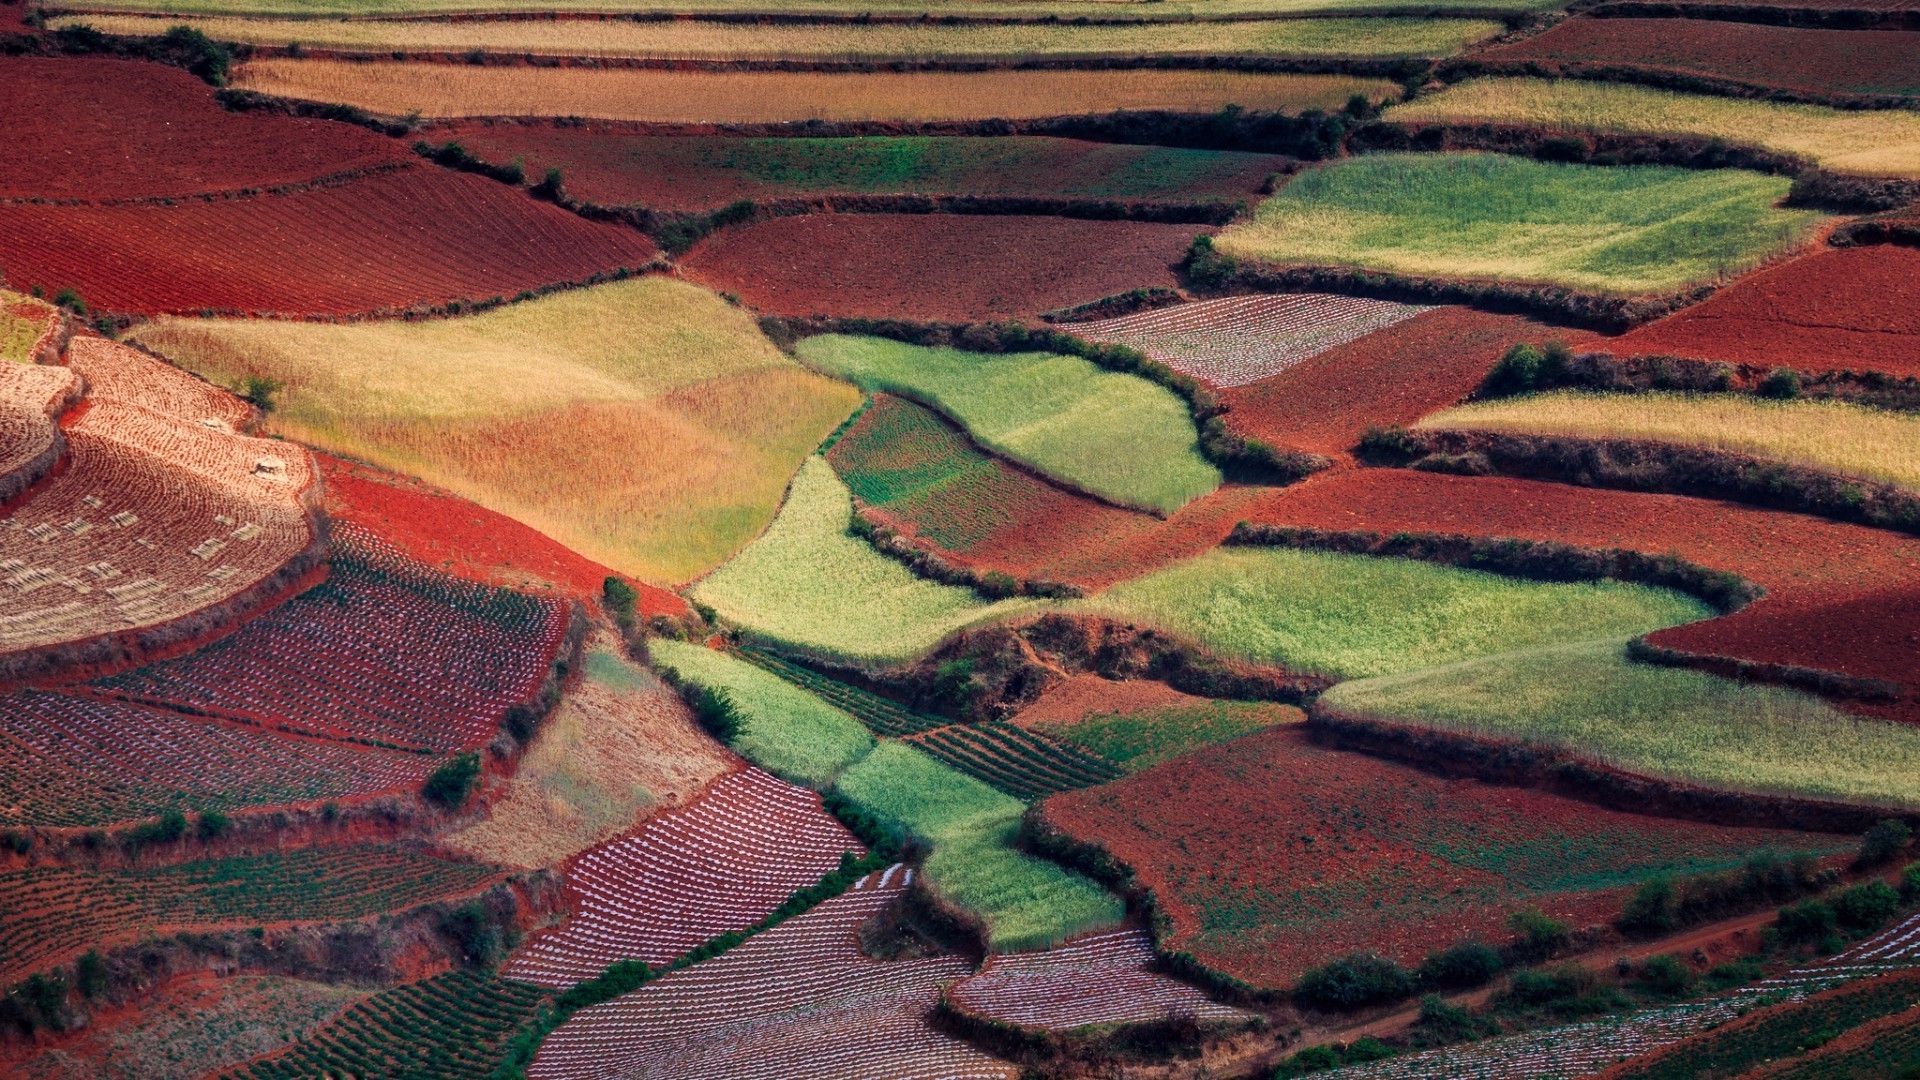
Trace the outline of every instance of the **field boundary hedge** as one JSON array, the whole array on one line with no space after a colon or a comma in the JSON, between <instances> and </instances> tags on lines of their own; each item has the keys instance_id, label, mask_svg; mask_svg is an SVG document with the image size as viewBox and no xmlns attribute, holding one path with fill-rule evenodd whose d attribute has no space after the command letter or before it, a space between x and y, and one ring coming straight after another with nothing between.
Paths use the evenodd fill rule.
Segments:
<instances>
[{"instance_id":1,"label":"field boundary hedge","mask_svg":"<svg viewBox=\"0 0 1920 1080\"><path fill-rule=\"evenodd\" d=\"M304 180L268 186L235 188L179 194L123 197L101 199L73 198L15 197L0 198L0 205L67 206L78 207L169 206L185 202L207 203L289 195L340 187L359 180L417 167L416 163L403 159L366 166L361 166Z\"/></svg>"},{"instance_id":2,"label":"field boundary hedge","mask_svg":"<svg viewBox=\"0 0 1920 1080\"><path fill-rule=\"evenodd\" d=\"M1414 560L1452 567L1485 571L1528 580L1559 582L1613 580L1670 589L1697 597L1724 615L1739 611L1764 595L1763 588L1737 575L1705 567L1672 555L1654 556L1623 548L1604 549L1556 542L1473 536L1461 534L1400 532L1389 535L1364 530L1342 531L1247 524L1241 521L1222 545L1269 547Z\"/></svg>"},{"instance_id":3,"label":"field boundary hedge","mask_svg":"<svg viewBox=\"0 0 1920 1080\"><path fill-rule=\"evenodd\" d=\"M1829 236L1829 244L1836 247L1864 246L1880 244L1920 247L1920 219L1875 221L1860 221L1843 224Z\"/></svg>"},{"instance_id":4,"label":"field boundary hedge","mask_svg":"<svg viewBox=\"0 0 1920 1080\"><path fill-rule=\"evenodd\" d=\"M1360 713L1345 712L1316 701L1306 707L1309 729L1322 744L1402 762L1440 776L1470 778L1496 784L1532 788L1624 812L1683 819L1723 826L1777 828L1856 835L1891 815L1920 825L1920 811L1791 796L1727 791L1625 771L1556 748L1529 742L1500 740L1401 723Z\"/></svg>"},{"instance_id":5,"label":"field boundary hedge","mask_svg":"<svg viewBox=\"0 0 1920 1080\"><path fill-rule=\"evenodd\" d=\"M547 672L540 684L526 698L508 707L503 716L499 730L488 746L489 753L500 763L507 763L530 744L541 725L558 705L568 678L579 667L585 640L591 627L584 604L577 600L570 602L567 627L553 655L548 659Z\"/></svg>"},{"instance_id":6,"label":"field boundary hedge","mask_svg":"<svg viewBox=\"0 0 1920 1080\"><path fill-rule=\"evenodd\" d=\"M1230 409L1206 384L1126 346L1091 343L1052 328L1035 328L1016 323L947 323L881 319L820 317L792 318L772 316L761 319L762 331L785 349L801 338L830 333L882 337L918 346L947 347L992 354L1028 351L1044 351L1081 358L1105 370L1138 376L1173 392L1186 403L1198 433L1200 453L1229 479L1284 487L1333 464L1322 455L1275 447L1230 431L1222 418Z\"/></svg>"},{"instance_id":7,"label":"field boundary hedge","mask_svg":"<svg viewBox=\"0 0 1920 1080\"><path fill-rule=\"evenodd\" d=\"M941 989L929 1019L932 1026L998 1056L1049 1075L1084 1062L1152 1064L1189 1053L1246 1032L1264 1030L1270 1022L1258 1015L1236 1020L1203 1020L1174 1016L1163 1019L1092 1025L1059 1031L1022 1025L986 1017L953 1003L949 989Z\"/></svg>"},{"instance_id":8,"label":"field boundary hedge","mask_svg":"<svg viewBox=\"0 0 1920 1080\"><path fill-rule=\"evenodd\" d=\"M1897 701L1905 689L1898 683L1798 665L1758 662L1717 654L1701 653L1653 644L1644 634L1629 641L1627 649L1629 657L1638 662L1703 671L1729 679L1791 687L1829 698L1878 703Z\"/></svg>"},{"instance_id":9,"label":"field boundary hedge","mask_svg":"<svg viewBox=\"0 0 1920 1080\"><path fill-rule=\"evenodd\" d=\"M1033 577L1017 578L990 570L984 572L952 562L944 550L929 540L930 547L919 546L910 538L878 518L877 513L855 496L852 532L866 540L876 551L901 563L920 577L942 584L968 588L988 599L1000 599L1015 596L1073 599L1083 597L1086 591L1077 585Z\"/></svg>"},{"instance_id":10,"label":"field boundary hedge","mask_svg":"<svg viewBox=\"0 0 1920 1080\"><path fill-rule=\"evenodd\" d=\"M1920 9L1856 8L1797 6L1790 1L1776 4L1693 3L1686 0L1577 0L1568 6L1568 12L1595 18L1662 18L1751 23L1808 29L1885 30L1920 30Z\"/></svg>"},{"instance_id":11,"label":"field boundary hedge","mask_svg":"<svg viewBox=\"0 0 1920 1080\"><path fill-rule=\"evenodd\" d=\"M1459 56L1440 63L1434 74L1447 83L1477 77L1525 77L1633 84L1708 96L1824 106L1844 110L1883 110L1920 108L1920 100L1908 95L1862 94L1795 89L1722 77L1708 76L1647 65L1613 62L1529 59L1498 60Z\"/></svg>"},{"instance_id":12,"label":"field boundary hedge","mask_svg":"<svg viewBox=\"0 0 1920 1080\"><path fill-rule=\"evenodd\" d=\"M1520 434L1475 430L1439 431L1394 432L1405 453L1382 447L1378 436L1368 441L1369 454L1418 469L1472 475L1498 474L1594 487L1675 494L1741 502L1906 533L1920 535L1920 494L1892 485L1812 467L1730 451L1651 440Z\"/></svg>"},{"instance_id":13,"label":"field boundary hedge","mask_svg":"<svg viewBox=\"0 0 1920 1080\"><path fill-rule=\"evenodd\" d=\"M1791 372L1797 382L1797 398L1841 401L1893 411L1920 412L1920 376L1895 376L1877 372L1857 372L1844 370L1808 371L1654 354L1621 357L1605 352L1574 353L1563 366L1542 369L1533 382L1532 390L1570 389L1611 393L1680 392L1694 394L1730 394L1764 397L1763 386L1769 377L1782 370ZM1483 400L1507 396L1483 385L1469 400Z\"/></svg>"}]
</instances>

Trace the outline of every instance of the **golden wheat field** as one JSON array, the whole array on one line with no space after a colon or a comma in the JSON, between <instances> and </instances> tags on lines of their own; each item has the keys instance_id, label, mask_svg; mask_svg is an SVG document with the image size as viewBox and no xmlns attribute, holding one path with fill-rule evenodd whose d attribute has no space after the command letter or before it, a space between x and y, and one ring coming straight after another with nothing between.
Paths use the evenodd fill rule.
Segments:
<instances>
[{"instance_id":1,"label":"golden wheat field","mask_svg":"<svg viewBox=\"0 0 1920 1080\"><path fill-rule=\"evenodd\" d=\"M186 24L216 40L356 52L487 52L604 58L856 60L1081 56L1217 55L1398 57L1447 55L1502 31L1500 22L1466 19L1358 18L1121 25L1015 24L960 25L872 24L759 25L692 21L331 21L230 18L155 19L150 17L89 15L61 21L60 25L84 22L104 32L136 36L160 34L173 25Z\"/></svg>"},{"instance_id":2,"label":"golden wheat field","mask_svg":"<svg viewBox=\"0 0 1920 1080\"><path fill-rule=\"evenodd\" d=\"M1130 110L1214 111L1233 103L1248 109L1283 111L1337 108L1357 93L1377 101L1396 97L1399 88L1389 82L1340 76L1198 71L1023 71L879 73L699 72L571 68L491 67L280 59L252 62L236 69L235 87L290 98L348 104L385 115L419 114L428 117L553 115L669 123L768 123L813 120L846 121L888 120L925 121L1039 117Z\"/></svg>"},{"instance_id":3,"label":"golden wheat field","mask_svg":"<svg viewBox=\"0 0 1920 1080\"><path fill-rule=\"evenodd\" d=\"M1416 427L1439 430L1467 429L1604 438L1641 439L1700 446L1772 458L1920 490L1920 417L1829 401L1768 402L1738 395L1622 394L1552 393L1543 395L1483 402L1450 409L1422 420Z\"/></svg>"},{"instance_id":4,"label":"golden wheat field","mask_svg":"<svg viewBox=\"0 0 1920 1080\"><path fill-rule=\"evenodd\" d=\"M1920 176L1920 114L1909 110L1843 111L1812 105L1776 103L1704 96L1623 84L1522 78L1476 79L1389 109L1385 119L1402 122L1482 122L1519 124L1574 131L1701 135L1803 156L1830 170L1857 174Z\"/></svg>"},{"instance_id":5,"label":"golden wheat field","mask_svg":"<svg viewBox=\"0 0 1920 1080\"><path fill-rule=\"evenodd\" d=\"M213 380L233 385L253 375L284 383L272 430L335 452L422 477L548 533L611 567L657 582L681 582L721 562L771 520L788 479L811 449L859 403L857 391L801 369L764 338L747 314L693 285L663 278L644 278L551 296L463 319L342 325L266 321L163 319L139 328L137 340Z\"/></svg>"}]
</instances>

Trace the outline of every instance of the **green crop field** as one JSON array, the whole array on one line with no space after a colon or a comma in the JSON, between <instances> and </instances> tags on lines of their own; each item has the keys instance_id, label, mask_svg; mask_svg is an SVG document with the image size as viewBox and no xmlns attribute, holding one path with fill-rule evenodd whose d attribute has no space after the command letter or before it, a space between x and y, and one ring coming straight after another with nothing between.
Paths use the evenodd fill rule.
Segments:
<instances>
[{"instance_id":1,"label":"green crop field","mask_svg":"<svg viewBox=\"0 0 1920 1080\"><path fill-rule=\"evenodd\" d=\"M866 754L875 743L871 733L851 716L762 668L697 644L658 639L649 643L650 658L684 680L728 694L745 723L732 742L733 749L767 770L793 782L824 791L840 771Z\"/></svg>"},{"instance_id":2,"label":"green crop field","mask_svg":"<svg viewBox=\"0 0 1920 1080\"><path fill-rule=\"evenodd\" d=\"M1714 613L1701 602L1674 592L1615 582L1541 583L1411 561L1268 548L1225 547L1074 603L1078 610L1149 624L1189 637L1225 655L1346 677L1401 673L1535 645L1630 635L1709 617Z\"/></svg>"},{"instance_id":3,"label":"green crop field","mask_svg":"<svg viewBox=\"0 0 1920 1080\"><path fill-rule=\"evenodd\" d=\"M1118 900L1085 878L1009 848L1024 808L1022 803L903 744L888 742L841 775L838 790L863 808L933 846L924 870L928 882L946 899L986 920L991 948L1004 950L1041 947L1082 931L1118 922L1123 913Z\"/></svg>"},{"instance_id":4,"label":"green crop field","mask_svg":"<svg viewBox=\"0 0 1920 1080\"><path fill-rule=\"evenodd\" d=\"M392 17L483 12L522 13L573 12L684 13L694 14L742 12L840 14L974 15L996 17L1098 16L1105 19L1178 20L1196 16L1256 18L1263 16L1329 12L1403 11L1410 6L1403 0L1066 0L96 0L87 4L89 10L188 15L253 15L313 19L336 17ZM1424 0L1415 7L1423 11L1551 10L1561 5L1553 0Z\"/></svg>"},{"instance_id":5,"label":"green crop field","mask_svg":"<svg viewBox=\"0 0 1920 1080\"><path fill-rule=\"evenodd\" d=\"M890 662L912 659L961 628L1030 609L1034 603L1015 599L986 604L970 590L928 582L848 532L852 510L849 492L823 458L813 457L803 465L777 518L761 537L695 587L692 595L727 619L763 638L846 660Z\"/></svg>"},{"instance_id":6,"label":"green crop field","mask_svg":"<svg viewBox=\"0 0 1920 1080\"><path fill-rule=\"evenodd\" d=\"M1449 409L1423 419L1417 427L1433 429L1471 429L1595 438L1641 439L1700 446L1775 459L1920 490L1920 417L1833 401L1767 401L1741 395L1621 394L1554 393L1484 402Z\"/></svg>"},{"instance_id":7,"label":"green crop field","mask_svg":"<svg viewBox=\"0 0 1920 1080\"><path fill-rule=\"evenodd\" d=\"M1907 807L1920 806L1912 778L1920 773L1920 728L1844 714L1814 697L1794 691L1739 683L1698 672L1629 662L1619 640L1535 648L1430 670L1348 683L1333 688L1323 699L1330 706L1395 722L1555 746L1577 755L1632 771L1734 790L1792 794Z\"/></svg>"},{"instance_id":8,"label":"green crop field","mask_svg":"<svg viewBox=\"0 0 1920 1080\"><path fill-rule=\"evenodd\" d=\"M332 324L275 320L163 319L141 326L132 337L197 373L230 387L256 375L283 382L270 430L309 444L426 479L547 533L580 553L644 579L675 584L716 565L758 533L772 517L786 482L805 455L857 405L857 394L798 367L763 336L748 314L696 286L661 277L646 277L534 299L465 318Z\"/></svg>"},{"instance_id":9,"label":"green crop field","mask_svg":"<svg viewBox=\"0 0 1920 1080\"><path fill-rule=\"evenodd\" d=\"M483 52L632 59L776 59L785 60L984 59L1182 55L1433 57L1449 55L1474 42L1500 34L1503 25L1488 20L1405 18L1313 19L1116 26L1043 23L968 25L897 23L771 25L691 21L330 21L200 17L160 20L140 16L90 14L56 22L56 26L82 22L109 34L156 35L177 24L186 24L216 40L268 46L299 45L335 51L378 54Z\"/></svg>"},{"instance_id":10,"label":"green crop field","mask_svg":"<svg viewBox=\"0 0 1920 1080\"><path fill-rule=\"evenodd\" d=\"M1470 80L1388 110L1385 119L1411 124L1441 122L1516 124L1576 132L1613 132L1704 136L1804 156L1826 169L1853 174L1920 176L1920 115L1910 110L1837 110L1820 106L1767 102L1689 94L1619 83L1512 78Z\"/></svg>"},{"instance_id":11,"label":"green crop field","mask_svg":"<svg viewBox=\"0 0 1920 1080\"><path fill-rule=\"evenodd\" d=\"M866 390L896 393L926 402L961 423L984 446L1061 481L1119 503L1168 513L1218 487L1220 472L1199 454L1197 433L1185 404L1174 393L1138 377L1105 371L1082 359L1045 353L981 354L946 348L925 348L879 338L824 335L802 340L795 351L806 362L826 372L852 380Z\"/></svg>"},{"instance_id":12,"label":"green crop field","mask_svg":"<svg viewBox=\"0 0 1920 1080\"><path fill-rule=\"evenodd\" d=\"M1303 172L1255 210L1251 218L1220 233L1215 246L1231 256L1281 263L1332 264L1408 274L1534 282L1616 294L1659 293L1726 279L1798 244L1823 216L1775 206L1788 192L1790 179L1731 169L1703 171L1649 166L1607 168L1478 154L1391 154L1351 159Z\"/></svg>"},{"instance_id":13,"label":"green crop field","mask_svg":"<svg viewBox=\"0 0 1920 1080\"><path fill-rule=\"evenodd\" d=\"M1206 700L1127 713L1095 713L1070 724L1046 727L1045 732L1061 742L1123 766L1128 772L1136 772L1209 745L1277 725L1303 722L1304 714L1295 707L1264 703L1218 700Z\"/></svg>"}]
</instances>

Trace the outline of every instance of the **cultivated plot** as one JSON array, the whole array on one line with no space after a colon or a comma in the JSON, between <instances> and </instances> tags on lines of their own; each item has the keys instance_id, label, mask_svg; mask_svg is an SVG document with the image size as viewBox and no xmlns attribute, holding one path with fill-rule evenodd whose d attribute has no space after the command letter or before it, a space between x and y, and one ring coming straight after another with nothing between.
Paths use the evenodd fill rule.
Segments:
<instances>
[{"instance_id":1,"label":"cultivated plot","mask_svg":"<svg viewBox=\"0 0 1920 1080\"><path fill-rule=\"evenodd\" d=\"M696 644L659 640L649 643L649 658L679 680L725 697L738 721L730 742L737 751L761 767L787 779L822 791L829 787L838 772L866 754L874 744L873 736L854 717L761 667L731 655Z\"/></svg>"},{"instance_id":2,"label":"cultivated plot","mask_svg":"<svg viewBox=\"0 0 1920 1080\"><path fill-rule=\"evenodd\" d=\"M1142 930L1127 929L1085 936L1044 952L995 955L989 958L977 974L955 985L948 999L960 1009L998 1022L1049 1030L1068 1030L1095 1025L1143 1023L1181 1018L1214 1021L1251 1019L1249 1013L1213 1002L1194 988L1157 972L1151 937Z\"/></svg>"}]
</instances>

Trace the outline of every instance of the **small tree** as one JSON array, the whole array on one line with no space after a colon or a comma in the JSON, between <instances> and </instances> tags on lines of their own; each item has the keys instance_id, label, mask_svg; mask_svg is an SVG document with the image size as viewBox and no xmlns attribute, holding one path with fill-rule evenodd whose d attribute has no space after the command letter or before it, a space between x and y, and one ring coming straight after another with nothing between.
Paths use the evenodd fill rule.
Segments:
<instances>
[{"instance_id":1,"label":"small tree","mask_svg":"<svg viewBox=\"0 0 1920 1080\"><path fill-rule=\"evenodd\" d=\"M1352 1009L1371 1004L1405 998L1414 991L1414 979L1394 961L1372 953L1356 953L1311 970L1302 977L1294 992L1295 999L1309 1006L1334 1009Z\"/></svg>"},{"instance_id":2,"label":"small tree","mask_svg":"<svg viewBox=\"0 0 1920 1080\"><path fill-rule=\"evenodd\" d=\"M603 602L608 612L623 631L631 632L636 622L638 593L634 587L619 577L610 575L603 581Z\"/></svg>"},{"instance_id":3,"label":"small tree","mask_svg":"<svg viewBox=\"0 0 1920 1080\"><path fill-rule=\"evenodd\" d=\"M199 813L197 824L197 833L202 840L216 839L224 835L230 827L230 819L226 814L216 809L210 809Z\"/></svg>"},{"instance_id":4,"label":"small tree","mask_svg":"<svg viewBox=\"0 0 1920 1080\"><path fill-rule=\"evenodd\" d=\"M239 388L239 395L245 400L267 413L271 413L278 406L275 397L283 387L281 380L268 376L256 374L251 374L244 377Z\"/></svg>"},{"instance_id":5,"label":"small tree","mask_svg":"<svg viewBox=\"0 0 1920 1080\"><path fill-rule=\"evenodd\" d=\"M1509 926L1515 935L1515 948L1524 955L1542 957L1550 955L1562 948L1569 942L1572 933L1566 923L1549 917L1536 911L1519 911L1509 917Z\"/></svg>"},{"instance_id":6,"label":"small tree","mask_svg":"<svg viewBox=\"0 0 1920 1080\"><path fill-rule=\"evenodd\" d=\"M54 303L58 306L67 309L77 315L84 316L88 314L88 308L77 290L71 287L67 287L58 291L54 298Z\"/></svg>"},{"instance_id":7,"label":"small tree","mask_svg":"<svg viewBox=\"0 0 1920 1080\"><path fill-rule=\"evenodd\" d=\"M97 997L106 990L109 982L109 974L108 967L104 959L97 950L90 949L77 960L75 987L85 999L91 1000Z\"/></svg>"},{"instance_id":8,"label":"small tree","mask_svg":"<svg viewBox=\"0 0 1920 1080\"><path fill-rule=\"evenodd\" d=\"M1658 877L1644 883L1624 907L1616 923L1623 930L1640 933L1656 933L1670 929L1674 923L1674 907L1675 891L1671 879Z\"/></svg>"},{"instance_id":9,"label":"small tree","mask_svg":"<svg viewBox=\"0 0 1920 1080\"><path fill-rule=\"evenodd\" d=\"M481 769L478 756L472 752L458 756L439 767L429 776L422 790L422 795L427 801L448 809L456 809L465 804L477 782Z\"/></svg>"},{"instance_id":10,"label":"small tree","mask_svg":"<svg viewBox=\"0 0 1920 1080\"><path fill-rule=\"evenodd\" d=\"M1878 821L1867 830L1863 837L1862 844L1856 859L1856 866L1863 869L1881 866L1893 861L1912 841L1912 829L1902 820L1889 818Z\"/></svg>"},{"instance_id":11,"label":"small tree","mask_svg":"<svg viewBox=\"0 0 1920 1080\"><path fill-rule=\"evenodd\" d=\"M1757 386L1757 392L1761 397L1777 400L1791 400L1799 397L1801 390L1801 381L1797 372L1786 367L1777 367Z\"/></svg>"},{"instance_id":12,"label":"small tree","mask_svg":"<svg viewBox=\"0 0 1920 1080\"><path fill-rule=\"evenodd\" d=\"M1492 980L1504 968L1504 961L1498 950L1481 942L1465 942L1428 956L1422 963L1417 973L1421 985L1431 987L1462 988L1482 985Z\"/></svg>"},{"instance_id":13,"label":"small tree","mask_svg":"<svg viewBox=\"0 0 1920 1080\"><path fill-rule=\"evenodd\" d=\"M1668 996L1680 996L1692 990L1695 979L1694 972L1676 957L1670 954L1661 954L1647 958L1640 967L1636 975L1637 981L1656 993Z\"/></svg>"}]
</instances>

